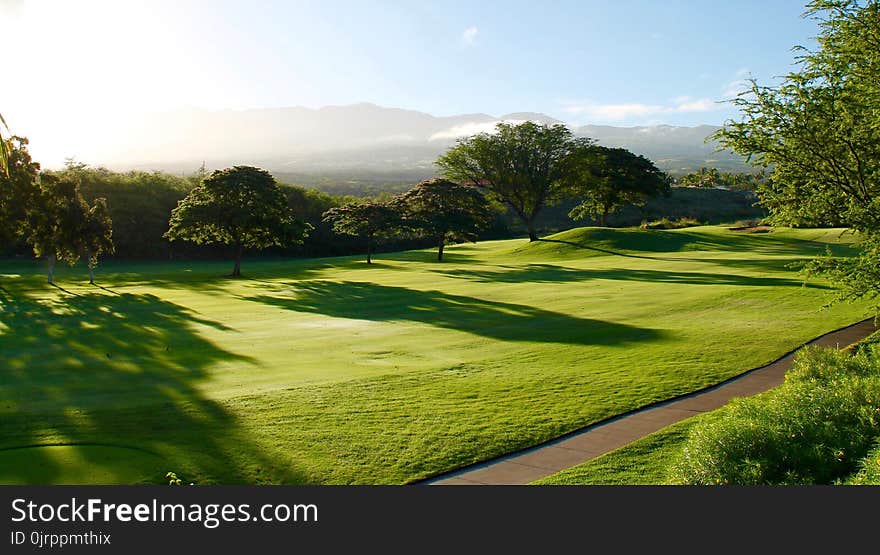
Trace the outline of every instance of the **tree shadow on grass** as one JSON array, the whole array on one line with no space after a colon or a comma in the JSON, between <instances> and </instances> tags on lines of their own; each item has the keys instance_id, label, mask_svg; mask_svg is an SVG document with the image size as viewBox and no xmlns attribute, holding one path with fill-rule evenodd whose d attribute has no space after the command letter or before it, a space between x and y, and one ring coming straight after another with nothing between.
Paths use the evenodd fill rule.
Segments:
<instances>
[{"instance_id":1,"label":"tree shadow on grass","mask_svg":"<svg viewBox=\"0 0 880 555\"><path fill-rule=\"evenodd\" d=\"M557 243L584 250L625 257L667 260L658 256L635 253L665 253L695 251L730 251L743 252L747 251L766 254L799 254L805 256L814 256L824 253L827 243L776 235L732 234L720 236L718 234L684 230L673 231L663 230L626 230L608 228L592 230L577 241L544 238L537 241L548 243ZM835 249L845 253L848 249L843 245L831 245ZM671 260L682 260L682 258L667 258Z\"/></svg>"},{"instance_id":2,"label":"tree shadow on grass","mask_svg":"<svg viewBox=\"0 0 880 555\"><path fill-rule=\"evenodd\" d=\"M523 266L501 266L501 270L456 269L437 271L446 277L459 278L484 283L553 283L582 282L599 279L604 280L635 281L700 285L728 285L754 287L806 286L812 288L828 288L824 285L806 284L800 279L764 276L747 276L727 273L689 272L620 268L594 269L580 269L548 264L530 264Z\"/></svg>"},{"instance_id":3,"label":"tree shadow on grass","mask_svg":"<svg viewBox=\"0 0 880 555\"><path fill-rule=\"evenodd\" d=\"M295 311L321 314L334 317L387 322L399 321L420 323L506 341L521 341L583 345L617 345L660 340L667 336L664 331L625 324L577 317L525 305L494 301L433 291L426 291L361 282L308 281L299 283L292 287L279 288L275 295L261 295L245 299Z\"/></svg>"},{"instance_id":4,"label":"tree shadow on grass","mask_svg":"<svg viewBox=\"0 0 880 555\"><path fill-rule=\"evenodd\" d=\"M226 331L224 324L199 317L186 308L151 295L93 293L76 296L38 298L0 288L0 462L0 483L53 483L70 475L44 446L79 446L78 457L85 460L85 479L90 470L111 480L132 475L123 456L106 457L108 446L152 454L160 466L142 480L161 483L165 471L176 471L186 479L223 482L249 481L253 468L264 468L275 481L302 482L296 471L281 469L239 427L234 417L220 404L202 395L197 384L208 377L209 367L218 362L253 363L249 358L224 350L198 333L200 325ZM4 460L4 453L27 447L26 456L20 452Z\"/></svg>"}]
</instances>

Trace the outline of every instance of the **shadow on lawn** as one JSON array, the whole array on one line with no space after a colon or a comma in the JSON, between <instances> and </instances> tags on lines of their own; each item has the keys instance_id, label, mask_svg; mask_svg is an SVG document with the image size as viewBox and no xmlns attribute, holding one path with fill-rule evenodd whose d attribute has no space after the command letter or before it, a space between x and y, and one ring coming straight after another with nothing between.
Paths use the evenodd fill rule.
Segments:
<instances>
[{"instance_id":1,"label":"shadow on lawn","mask_svg":"<svg viewBox=\"0 0 880 555\"><path fill-rule=\"evenodd\" d=\"M526 341L583 345L615 345L659 340L667 336L664 331L599 320L580 318L525 305L494 301L433 291L426 291L361 282L308 281L277 289L279 295L261 295L244 299L276 306L294 311L315 313L335 317L376 321L412 321L506 341Z\"/></svg>"},{"instance_id":2,"label":"shadow on lawn","mask_svg":"<svg viewBox=\"0 0 880 555\"><path fill-rule=\"evenodd\" d=\"M268 479L301 483L300 477L289 469L281 469L247 437L224 407L200 394L196 384L207 376L209 366L219 361L251 362L249 358L226 351L202 337L195 328L203 325L226 331L224 324L200 318L186 308L150 295L96 293L58 298L38 299L0 288L0 354L0 449L7 451L20 447L46 445L90 445L117 446L156 454L162 466L146 479L160 483L166 471L176 471L186 479L196 477L210 481L241 482L251 475L245 469L263 468ZM26 482L52 483L64 472L45 449L35 448L16 465L0 463L0 483ZM99 450L82 449L81 456L104 475L130 476L124 459L108 460L99 456Z\"/></svg>"},{"instance_id":3,"label":"shadow on lawn","mask_svg":"<svg viewBox=\"0 0 880 555\"><path fill-rule=\"evenodd\" d=\"M539 242L559 244L590 251L633 258L664 259L649 255L632 253L662 253L696 251L727 251L814 256L823 254L828 244L791 237L782 237L778 235L763 235L730 233L723 236L711 233L681 230L676 231L654 230L648 231L609 229L593 229L579 241L573 241L554 239L538 239ZM846 245L830 245L835 250L847 251ZM670 260L683 260L680 258L670 258Z\"/></svg>"},{"instance_id":4,"label":"shadow on lawn","mask_svg":"<svg viewBox=\"0 0 880 555\"><path fill-rule=\"evenodd\" d=\"M523 266L503 266L501 271L461 269L437 270L441 275L485 283L518 283L525 282L538 283L543 282L552 283L576 282L600 279L605 280L636 281L664 283L675 283L695 285L730 285L756 287L805 286L811 288L828 288L824 285L806 284L800 279L777 277L760 277L721 273L693 272L680 272L665 270L631 269L623 268L593 269L580 269L548 264L530 264Z\"/></svg>"}]
</instances>

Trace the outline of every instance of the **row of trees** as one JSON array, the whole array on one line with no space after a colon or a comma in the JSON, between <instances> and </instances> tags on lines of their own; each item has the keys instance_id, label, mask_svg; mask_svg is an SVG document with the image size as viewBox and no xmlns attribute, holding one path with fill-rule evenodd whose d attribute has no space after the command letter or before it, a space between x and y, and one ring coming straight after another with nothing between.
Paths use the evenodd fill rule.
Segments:
<instances>
[{"instance_id":1,"label":"row of trees","mask_svg":"<svg viewBox=\"0 0 880 555\"><path fill-rule=\"evenodd\" d=\"M429 239L438 247L438 261L442 261L445 245L453 242L476 241L481 231L485 229L492 220L493 212L486 197L474 187L462 185L443 179L432 179L421 182L407 192L397 195L385 202L372 201L347 204L337 208L332 208L324 214L324 221L330 222L335 232L362 238L365 242L367 253L367 264L372 262L372 251L376 240L381 237L387 238L396 235L412 235Z\"/></svg>"},{"instance_id":2,"label":"row of trees","mask_svg":"<svg viewBox=\"0 0 880 555\"><path fill-rule=\"evenodd\" d=\"M696 171L677 177L674 182L679 186L709 188L722 188L743 191L755 191L767 178L765 170L750 173L740 172L735 173L729 172L721 172L716 168L701 167Z\"/></svg>"},{"instance_id":3,"label":"row of trees","mask_svg":"<svg viewBox=\"0 0 880 555\"><path fill-rule=\"evenodd\" d=\"M236 259L232 275L238 277L244 251L301 244L308 233L326 225L335 236L352 236L364 241L369 263L377 240L394 237L429 242L438 247L438 260L442 260L446 243L475 240L493 222L505 204L526 226L531 240L537 239L535 220L546 205L565 199L579 199L569 215L576 219L595 217L605 226L608 215L626 205L643 203L647 198L668 192L670 179L645 158L621 149L600 147L588 139L574 138L564 125L547 126L528 122L518 125L500 124L496 133L484 133L461 141L437 161L446 179L425 180L404 193L381 200L339 202L331 197L315 199L306 191L279 185L267 171L248 166L235 166L195 179L140 173L118 174L69 161L66 170L44 173L28 156L25 138L5 139L0 209L3 216L2 242L25 241L36 255L49 260L49 281L53 281L54 265L59 260L72 264L85 256L92 280L99 255L115 251L112 236L116 231L103 193L113 194L118 231L129 245L147 241L138 248L150 253L158 242L185 241L200 245L212 244L230 247ZM293 216L306 213L313 223ZM152 237L150 230L161 229L161 237Z\"/></svg>"}]
</instances>

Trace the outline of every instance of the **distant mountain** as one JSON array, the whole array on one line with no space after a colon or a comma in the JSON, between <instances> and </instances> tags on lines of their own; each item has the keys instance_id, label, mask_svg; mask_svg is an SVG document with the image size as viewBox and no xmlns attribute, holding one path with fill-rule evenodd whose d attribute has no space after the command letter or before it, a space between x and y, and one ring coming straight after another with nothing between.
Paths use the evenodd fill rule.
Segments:
<instances>
[{"instance_id":1,"label":"distant mountain","mask_svg":"<svg viewBox=\"0 0 880 555\"><path fill-rule=\"evenodd\" d=\"M196 109L177 110L146 120L124 122L125 132L111 137L112 143L96 150L83 160L117 169L130 168L194 171L204 160L209 168L245 163L261 165L272 171L294 174L353 174L359 171L376 172L393 176L433 175L435 159L459 138L492 129L499 121L518 122L527 120L550 124L564 123L542 113L518 112L495 117L485 114L468 114L439 117L418 111L383 107L367 103L345 106L331 106L315 109L299 107L264 109L211 111ZM703 141L718 128L710 126L686 127L662 126L642 127L619 127L588 125L572 129L577 135L592 137L602 145L623 147L651 158L663 169L679 172L705 165L714 165L727 169L743 167L741 159L731 154L713 153L714 146Z\"/></svg>"}]
</instances>

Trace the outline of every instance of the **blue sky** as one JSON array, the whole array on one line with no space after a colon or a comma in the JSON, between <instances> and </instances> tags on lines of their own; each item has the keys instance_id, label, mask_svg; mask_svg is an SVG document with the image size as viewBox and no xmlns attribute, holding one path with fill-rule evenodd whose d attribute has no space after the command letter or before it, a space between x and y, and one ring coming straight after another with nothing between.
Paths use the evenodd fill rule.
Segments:
<instances>
[{"instance_id":1,"label":"blue sky","mask_svg":"<svg viewBox=\"0 0 880 555\"><path fill-rule=\"evenodd\" d=\"M803 0L669 1L652 0L506 1L249 1L60 1L0 0L0 26L9 37L4 43L24 45L10 57L10 73L23 85L1 88L0 111L21 129L42 132L68 113L89 114L94 121L115 119L120 113L194 106L212 109L334 105L361 102L419 110L438 115L481 112L497 115L515 111L539 111L569 122L626 125L666 123L675 125L718 124L735 115L721 100L748 74L765 83L792 68L794 44L812 44L816 23L801 18Z\"/></svg>"}]
</instances>

